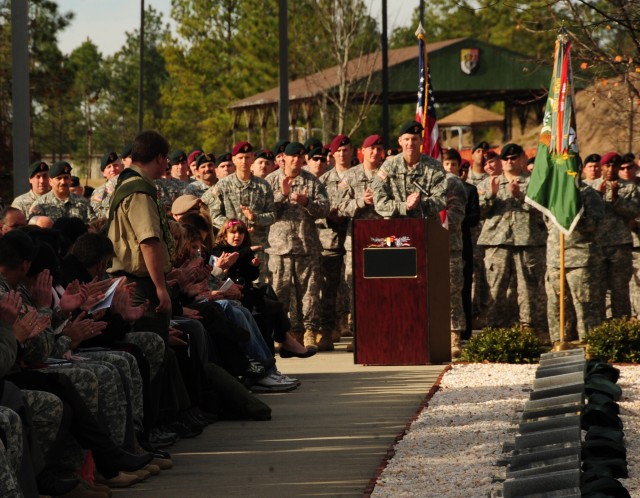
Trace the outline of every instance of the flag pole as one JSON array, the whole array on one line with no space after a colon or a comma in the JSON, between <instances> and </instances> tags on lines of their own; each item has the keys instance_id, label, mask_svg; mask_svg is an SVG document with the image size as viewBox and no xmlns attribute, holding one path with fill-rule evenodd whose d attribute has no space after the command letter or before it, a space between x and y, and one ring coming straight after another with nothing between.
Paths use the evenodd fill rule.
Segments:
<instances>
[{"instance_id":1,"label":"flag pole","mask_svg":"<svg viewBox=\"0 0 640 498\"><path fill-rule=\"evenodd\" d=\"M424 143L424 135L426 131L427 116L428 110L428 102L427 104L429 86L428 75L427 71L425 70L424 79L424 98L425 104L422 111L422 120L423 128L421 136L422 140L420 147L421 153L426 153L423 149ZM428 53L426 47L425 31L420 21L416 34L420 44L422 41L422 51L424 66L426 69L428 66Z\"/></svg>"}]
</instances>

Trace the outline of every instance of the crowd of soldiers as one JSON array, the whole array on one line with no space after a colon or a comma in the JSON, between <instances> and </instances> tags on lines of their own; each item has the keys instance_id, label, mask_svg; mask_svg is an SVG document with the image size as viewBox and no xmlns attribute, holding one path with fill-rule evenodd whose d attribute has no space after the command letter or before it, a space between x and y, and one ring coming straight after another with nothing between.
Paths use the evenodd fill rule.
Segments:
<instances>
[{"instance_id":1,"label":"crowd of soldiers","mask_svg":"<svg viewBox=\"0 0 640 498\"><path fill-rule=\"evenodd\" d=\"M267 420L271 409L248 392L287 392L300 383L275 369L276 341L282 357L308 358L318 351L331 351L341 338L352 335L352 233L354 220L406 217L437 219L449 232L451 354L456 358L475 327L522 325L550 343L559 341L559 230L524 200L534 163L519 144L505 144L498 153L484 141L474 146L469 163L454 149L443 150L441 161L421 153L423 125L411 120L399 128L398 149L384 149L381 135L366 136L359 150L347 135L336 135L327 146L313 137L305 142L278 141L272 149L257 150L248 142L238 142L229 153L205 153L202 149L165 151L162 176L153 180L152 188L159 215L154 219L171 260L165 270L172 287L171 324L163 333L143 318L150 303L134 299L146 281L129 274L111 261L122 252L118 208L123 205L123 186L141 171L132 145L105 154L100 162L105 184L84 195L69 163L36 161L29 168L29 189L0 214L0 356L4 377L20 388L0 390L0 437L0 469L4 496L37 496L37 492L67 496L107 496L109 487L128 486L173 465L163 449L180 438L197 436L206 425L222 415ZM580 340L605 318L638 315L638 292L629 293L640 284L639 196L636 184L637 162L631 153L586 156L579 186L584 211L565 244L567 330ZM256 286L269 296L273 314L265 323L245 299L252 284L244 281L226 282L241 252L216 251L215 241L239 230L251 240L251 264L256 267ZM107 313L91 310L107 291L114 295ZM146 216L124 221L144 233ZM64 449L60 443L70 431L79 446ZM107 276L128 278L109 291ZM61 468L75 475L92 476L85 480L67 479ZM92 449L93 461L81 450ZM44 381L35 369L48 372ZM69 424L69 406L75 417Z\"/></svg>"}]
</instances>

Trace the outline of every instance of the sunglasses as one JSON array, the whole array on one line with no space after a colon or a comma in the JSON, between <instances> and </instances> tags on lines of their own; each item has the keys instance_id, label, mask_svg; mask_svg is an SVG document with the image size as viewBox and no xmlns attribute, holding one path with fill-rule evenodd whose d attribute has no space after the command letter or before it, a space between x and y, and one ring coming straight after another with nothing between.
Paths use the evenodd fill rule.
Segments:
<instances>
[{"instance_id":1,"label":"sunglasses","mask_svg":"<svg viewBox=\"0 0 640 498\"><path fill-rule=\"evenodd\" d=\"M312 157L311 160L323 162L327 162L327 158L323 157Z\"/></svg>"},{"instance_id":2,"label":"sunglasses","mask_svg":"<svg viewBox=\"0 0 640 498\"><path fill-rule=\"evenodd\" d=\"M520 157L516 155L512 155L504 158L505 161L515 161Z\"/></svg>"},{"instance_id":3,"label":"sunglasses","mask_svg":"<svg viewBox=\"0 0 640 498\"><path fill-rule=\"evenodd\" d=\"M619 170L623 171L625 170L629 170L635 168L635 165L629 165L625 166L619 166Z\"/></svg>"}]
</instances>

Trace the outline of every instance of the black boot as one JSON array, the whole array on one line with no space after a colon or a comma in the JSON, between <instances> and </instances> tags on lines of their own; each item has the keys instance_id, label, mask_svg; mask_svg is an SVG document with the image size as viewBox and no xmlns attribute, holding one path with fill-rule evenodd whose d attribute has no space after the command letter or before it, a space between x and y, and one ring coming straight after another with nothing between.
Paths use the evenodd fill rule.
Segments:
<instances>
[{"instance_id":1,"label":"black boot","mask_svg":"<svg viewBox=\"0 0 640 498\"><path fill-rule=\"evenodd\" d=\"M77 479L61 479L48 469L44 469L36 478L38 491L41 495L60 496L68 493L77 487L80 481Z\"/></svg>"}]
</instances>

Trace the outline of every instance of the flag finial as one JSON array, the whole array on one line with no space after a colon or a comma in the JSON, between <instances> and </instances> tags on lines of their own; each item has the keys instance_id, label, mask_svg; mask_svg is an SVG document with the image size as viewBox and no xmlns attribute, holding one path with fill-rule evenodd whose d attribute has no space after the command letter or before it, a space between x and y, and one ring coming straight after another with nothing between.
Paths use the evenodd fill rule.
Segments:
<instances>
[{"instance_id":1,"label":"flag finial","mask_svg":"<svg viewBox=\"0 0 640 498\"><path fill-rule=\"evenodd\" d=\"M421 21L415 33L416 37L420 38L421 36L421 34L423 38L426 33L423 27Z\"/></svg>"}]
</instances>

